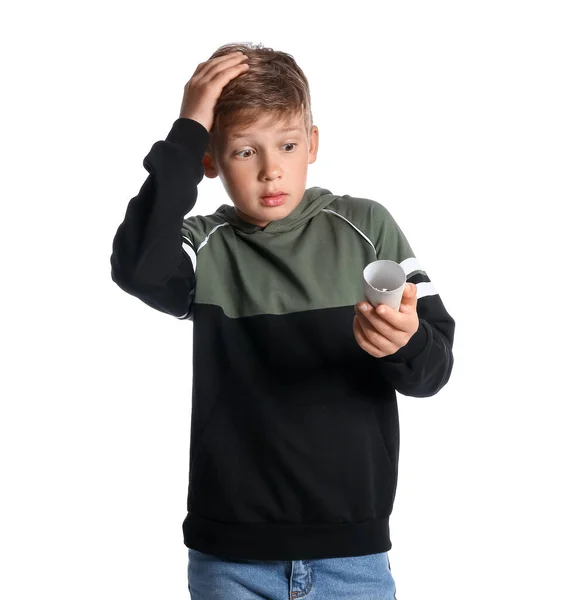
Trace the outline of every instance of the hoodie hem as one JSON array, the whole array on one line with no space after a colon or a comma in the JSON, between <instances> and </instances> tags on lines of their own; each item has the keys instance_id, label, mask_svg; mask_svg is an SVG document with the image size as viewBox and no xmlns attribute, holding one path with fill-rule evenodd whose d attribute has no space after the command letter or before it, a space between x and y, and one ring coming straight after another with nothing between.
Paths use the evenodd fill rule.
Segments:
<instances>
[{"instance_id":1,"label":"hoodie hem","mask_svg":"<svg viewBox=\"0 0 577 600\"><path fill-rule=\"evenodd\" d=\"M266 523L259 524L225 523L204 518L189 512L183 523L184 543L188 548L223 558L261 560L311 560L316 559L361 556L385 552L391 549L389 517L354 523L322 523L312 524Z\"/></svg>"}]
</instances>

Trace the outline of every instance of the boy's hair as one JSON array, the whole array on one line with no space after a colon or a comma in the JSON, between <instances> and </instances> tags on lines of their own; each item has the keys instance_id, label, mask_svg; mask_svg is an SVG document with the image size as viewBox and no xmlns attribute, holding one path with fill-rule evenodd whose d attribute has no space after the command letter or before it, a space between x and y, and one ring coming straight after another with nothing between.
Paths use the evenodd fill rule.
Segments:
<instances>
[{"instance_id":1,"label":"boy's hair","mask_svg":"<svg viewBox=\"0 0 577 600\"><path fill-rule=\"evenodd\" d=\"M221 46L212 54L211 59L235 51L241 51L248 57L244 62L249 65L249 70L233 78L223 89L214 109L214 122L210 132L207 152L213 156L223 139L230 124L243 129L265 115L277 116L278 121L293 118L303 118L308 140L312 124L312 116L309 83L303 72L290 54L249 43L232 43Z\"/></svg>"}]
</instances>

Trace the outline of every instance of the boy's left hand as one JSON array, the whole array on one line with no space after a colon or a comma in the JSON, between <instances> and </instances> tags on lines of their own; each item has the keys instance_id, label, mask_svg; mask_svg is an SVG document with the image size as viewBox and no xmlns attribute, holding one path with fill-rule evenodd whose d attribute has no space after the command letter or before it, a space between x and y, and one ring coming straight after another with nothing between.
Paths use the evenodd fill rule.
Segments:
<instances>
[{"instance_id":1,"label":"boy's left hand","mask_svg":"<svg viewBox=\"0 0 577 600\"><path fill-rule=\"evenodd\" d=\"M401 304L398 311L380 303L376 310L368 301L359 302L355 306L355 315L353 323L353 329L355 338L361 348L376 358L381 358L395 353L402 347L406 345L419 328L419 320L416 309L417 303L417 288L415 284L406 283L402 298ZM361 310L362 306L368 307L366 311Z\"/></svg>"}]
</instances>

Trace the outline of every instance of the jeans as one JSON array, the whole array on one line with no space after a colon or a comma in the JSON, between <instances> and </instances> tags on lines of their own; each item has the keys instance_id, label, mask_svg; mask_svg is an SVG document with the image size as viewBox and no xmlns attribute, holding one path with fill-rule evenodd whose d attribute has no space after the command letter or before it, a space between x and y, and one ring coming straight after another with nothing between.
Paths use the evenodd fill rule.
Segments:
<instances>
[{"instance_id":1,"label":"jeans","mask_svg":"<svg viewBox=\"0 0 577 600\"><path fill-rule=\"evenodd\" d=\"M224 559L188 548L188 587L192 600L297 600L303 598L307 600L396 600L396 587L392 576L387 552L355 557L287 561L277 560L268 561Z\"/></svg>"}]
</instances>

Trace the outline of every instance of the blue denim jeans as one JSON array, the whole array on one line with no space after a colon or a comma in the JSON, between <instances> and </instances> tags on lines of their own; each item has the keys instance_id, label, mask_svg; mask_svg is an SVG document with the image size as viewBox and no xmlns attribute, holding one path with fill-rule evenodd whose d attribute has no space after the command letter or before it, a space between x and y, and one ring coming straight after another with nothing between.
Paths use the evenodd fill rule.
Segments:
<instances>
[{"instance_id":1,"label":"blue denim jeans","mask_svg":"<svg viewBox=\"0 0 577 600\"><path fill-rule=\"evenodd\" d=\"M192 600L297 600L303 598L307 600L396 600L396 587L392 576L387 552L355 557L286 561L273 560L269 561L224 559L188 548L188 587Z\"/></svg>"}]
</instances>

